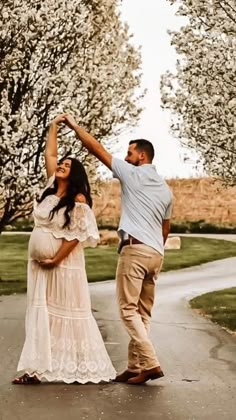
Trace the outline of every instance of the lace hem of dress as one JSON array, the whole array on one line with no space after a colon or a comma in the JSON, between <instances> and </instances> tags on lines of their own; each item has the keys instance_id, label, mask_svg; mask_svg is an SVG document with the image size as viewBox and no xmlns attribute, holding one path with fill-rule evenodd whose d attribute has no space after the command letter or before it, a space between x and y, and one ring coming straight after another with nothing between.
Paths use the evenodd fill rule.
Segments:
<instances>
[{"instance_id":1,"label":"lace hem of dress","mask_svg":"<svg viewBox=\"0 0 236 420\"><path fill-rule=\"evenodd\" d=\"M44 227L40 226L41 230L47 233L51 233L56 239L64 239L68 241L70 241L76 239L85 247L85 246L96 247L100 239L100 237L94 233L94 235L87 236L86 232L84 235L80 232L76 233L77 232L71 232L71 233L63 231L57 231L59 232L54 231L51 229Z\"/></svg>"},{"instance_id":2,"label":"lace hem of dress","mask_svg":"<svg viewBox=\"0 0 236 420\"><path fill-rule=\"evenodd\" d=\"M34 374L41 380L45 379L49 382L63 382L69 384L76 382L80 384L84 384L90 382L97 384L101 382L109 382L114 379L115 379L116 375L116 371L115 370L107 376L87 376L86 378L77 376L79 377L69 378L71 379L61 376L62 375L55 376L51 373L38 374L37 372L31 372L26 370L25 373L27 373L30 375Z\"/></svg>"}]
</instances>

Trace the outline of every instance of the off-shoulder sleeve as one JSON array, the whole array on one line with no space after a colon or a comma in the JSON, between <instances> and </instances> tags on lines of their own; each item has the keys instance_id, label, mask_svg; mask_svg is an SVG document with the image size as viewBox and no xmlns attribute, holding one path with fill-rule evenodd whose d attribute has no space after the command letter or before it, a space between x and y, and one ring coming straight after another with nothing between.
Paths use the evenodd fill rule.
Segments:
<instances>
[{"instance_id":1,"label":"off-shoulder sleeve","mask_svg":"<svg viewBox=\"0 0 236 420\"><path fill-rule=\"evenodd\" d=\"M95 217L94 213L88 205L83 203L75 203L75 208L71 211L70 218L71 218L69 226L63 229L59 229L57 233L54 229L52 234L57 237L63 238L69 241L76 239L81 243L83 247L95 247L100 239Z\"/></svg>"}]
</instances>

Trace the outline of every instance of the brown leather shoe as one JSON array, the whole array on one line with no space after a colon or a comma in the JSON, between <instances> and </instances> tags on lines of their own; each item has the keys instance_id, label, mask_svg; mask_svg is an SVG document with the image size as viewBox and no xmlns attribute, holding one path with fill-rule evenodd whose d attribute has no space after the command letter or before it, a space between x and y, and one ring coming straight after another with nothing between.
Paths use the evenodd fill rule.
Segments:
<instances>
[{"instance_id":1,"label":"brown leather shoe","mask_svg":"<svg viewBox=\"0 0 236 420\"><path fill-rule=\"evenodd\" d=\"M164 374L159 366L151 369L143 371L139 374L132 378L128 379L128 384L133 384L137 385L142 384L149 380L159 379L160 378L164 376Z\"/></svg>"},{"instance_id":2,"label":"brown leather shoe","mask_svg":"<svg viewBox=\"0 0 236 420\"><path fill-rule=\"evenodd\" d=\"M124 383L128 381L130 379L135 377L140 374L138 373L132 372L128 370L125 370L124 372L119 375L118 374L114 380L114 382L120 382Z\"/></svg>"}]
</instances>

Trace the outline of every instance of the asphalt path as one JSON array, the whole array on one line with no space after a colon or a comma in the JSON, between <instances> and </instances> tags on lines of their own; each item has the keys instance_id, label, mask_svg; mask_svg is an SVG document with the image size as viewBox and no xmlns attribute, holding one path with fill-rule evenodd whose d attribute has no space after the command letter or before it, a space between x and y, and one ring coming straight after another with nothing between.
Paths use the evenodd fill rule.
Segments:
<instances>
[{"instance_id":1,"label":"asphalt path","mask_svg":"<svg viewBox=\"0 0 236 420\"><path fill-rule=\"evenodd\" d=\"M151 336L166 377L140 386L133 386L125 384L74 385L44 383L36 386L11 386L11 379L15 374L15 370L24 339L24 320L26 300L25 295L19 295L0 297L0 420L46 419L111 420L141 419L208 420L236 420L236 337L191 310L188 301L194 296L213 290L236 286L236 257L187 269L161 274L157 282L156 300L153 312ZM93 310L114 365L119 372L125 368L126 364L128 337L119 318L115 296L115 281L90 284Z\"/></svg>"}]
</instances>

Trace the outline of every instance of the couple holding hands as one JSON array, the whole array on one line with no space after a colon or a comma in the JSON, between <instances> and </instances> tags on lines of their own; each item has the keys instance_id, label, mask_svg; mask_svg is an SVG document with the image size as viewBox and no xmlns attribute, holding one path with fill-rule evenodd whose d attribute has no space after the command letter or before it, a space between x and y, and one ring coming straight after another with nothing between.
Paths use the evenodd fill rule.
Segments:
<instances>
[{"instance_id":1,"label":"couple holding hands","mask_svg":"<svg viewBox=\"0 0 236 420\"><path fill-rule=\"evenodd\" d=\"M154 157L154 147L149 141L141 139L130 141L126 158L123 161L114 157L92 136L76 123L69 114L61 114L50 125L45 151L45 159L48 181L46 187L34 205L34 228L30 237L27 282L26 337L17 370L24 373L12 380L13 384L39 384L43 378L48 381L77 382L81 384L89 382L97 383L104 381L126 382L130 384L141 384L151 379L157 379L164 376L149 336L151 313L154 301L155 289L155 282L162 265L164 252L164 244L169 233L172 202L172 195L166 183L157 173L152 161ZM122 195L122 209L118 233L120 238L118 263L116 274L116 288L120 315L130 337L128 349L128 368L122 373L117 375L107 352L101 335L91 310L91 305L86 273L83 247L95 246L100 239L93 210L88 178L83 166L76 158L66 157L58 161L57 144L57 126L63 122L74 131L84 146L113 172L113 177L120 179Z\"/></svg>"}]
</instances>

